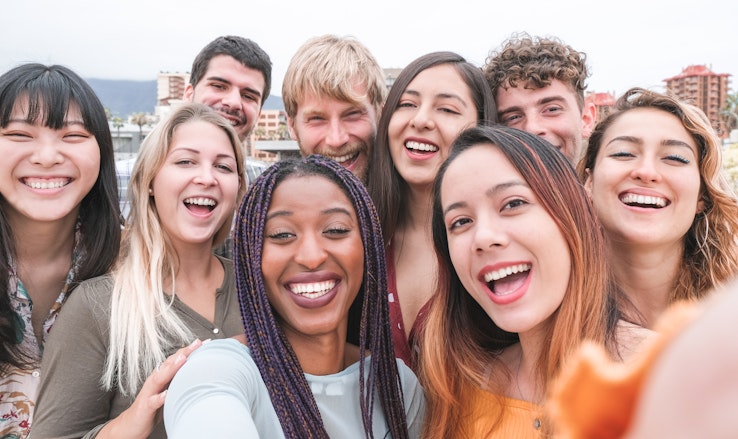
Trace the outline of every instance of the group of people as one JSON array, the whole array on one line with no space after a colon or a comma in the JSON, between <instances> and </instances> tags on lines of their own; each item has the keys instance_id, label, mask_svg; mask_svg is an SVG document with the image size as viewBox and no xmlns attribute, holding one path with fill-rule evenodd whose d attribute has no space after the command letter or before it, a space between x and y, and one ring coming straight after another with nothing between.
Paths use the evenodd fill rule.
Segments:
<instances>
[{"instance_id":1,"label":"group of people","mask_svg":"<svg viewBox=\"0 0 738 439\"><path fill-rule=\"evenodd\" d=\"M585 101L587 56L558 40L521 34L511 37L478 68L453 51L422 55L404 68L389 91L375 57L355 38L326 35L310 39L295 53L286 72L282 92L289 130L305 158L278 161L247 186L241 143L252 130L271 88L271 59L254 41L234 36L218 37L195 56L183 103L145 138L128 184L130 214L120 223L111 135L101 103L83 79L65 67L26 63L0 76L0 185L0 434L4 437L62 438L329 437L542 437L575 429L567 389L582 388L567 370L582 348L592 344L612 364L637 362L659 334L659 319L676 301L700 300L734 277L738 268L738 204L721 173L720 142L702 111L664 94L638 88L626 91L610 114L596 125L594 105ZM234 238L233 261L215 252L230 234Z\"/></svg>"}]
</instances>

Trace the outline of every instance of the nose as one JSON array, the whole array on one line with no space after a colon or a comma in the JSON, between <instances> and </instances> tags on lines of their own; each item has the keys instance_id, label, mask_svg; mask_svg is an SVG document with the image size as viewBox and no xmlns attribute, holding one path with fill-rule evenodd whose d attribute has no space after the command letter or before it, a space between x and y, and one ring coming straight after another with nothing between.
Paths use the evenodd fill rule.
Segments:
<instances>
[{"instance_id":1,"label":"nose","mask_svg":"<svg viewBox=\"0 0 738 439\"><path fill-rule=\"evenodd\" d=\"M502 248L506 247L510 241L509 236L504 226L504 221L493 221L490 219L482 218L478 218L477 223L475 228L473 245L476 252L483 252L495 247Z\"/></svg>"},{"instance_id":2,"label":"nose","mask_svg":"<svg viewBox=\"0 0 738 439\"><path fill-rule=\"evenodd\" d=\"M216 184L217 180L214 173L214 169L212 165L204 165L199 167L195 176L194 183L206 186L211 186Z\"/></svg>"},{"instance_id":3,"label":"nose","mask_svg":"<svg viewBox=\"0 0 738 439\"><path fill-rule=\"evenodd\" d=\"M311 234L307 233L300 238L299 245L294 255L295 262L309 270L316 270L325 262L327 255L325 249L321 244L319 238Z\"/></svg>"},{"instance_id":4,"label":"nose","mask_svg":"<svg viewBox=\"0 0 738 439\"><path fill-rule=\"evenodd\" d=\"M64 161L64 157L55 141L51 139L39 139L36 147L31 157L32 163L40 165L44 167L50 167L63 162Z\"/></svg>"},{"instance_id":5,"label":"nose","mask_svg":"<svg viewBox=\"0 0 738 439\"><path fill-rule=\"evenodd\" d=\"M524 131L541 137L545 137L547 133L546 127L541 118L537 115L526 115L523 123L521 127Z\"/></svg>"},{"instance_id":6,"label":"nose","mask_svg":"<svg viewBox=\"0 0 738 439\"><path fill-rule=\"evenodd\" d=\"M241 91L236 87L229 87L227 91L224 92L220 102L231 109L241 109Z\"/></svg>"},{"instance_id":7,"label":"nose","mask_svg":"<svg viewBox=\"0 0 738 439\"><path fill-rule=\"evenodd\" d=\"M634 168L631 173L631 177L642 182L657 182L661 180L661 175L657 168L654 158L646 157L644 156L637 161Z\"/></svg>"},{"instance_id":8,"label":"nose","mask_svg":"<svg viewBox=\"0 0 738 439\"><path fill-rule=\"evenodd\" d=\"M419 130L427 129L429 130L435 128L435 123L431 113L432 109L428 106L424 106L420 105L417 109L410 122L413 127Z\"/></svg>"},{"instance_id":9,"label":"nose","mask_svg":"<svg viewBox=\"0 0 738 439\"><path fill-rule=\"evenodd\" d=\"M339 148L346 144L349 140L349 136L347 131L340 120L332 119L329 125L325 140L326 145L332 148Z\"/></svg>"}]
</instances>

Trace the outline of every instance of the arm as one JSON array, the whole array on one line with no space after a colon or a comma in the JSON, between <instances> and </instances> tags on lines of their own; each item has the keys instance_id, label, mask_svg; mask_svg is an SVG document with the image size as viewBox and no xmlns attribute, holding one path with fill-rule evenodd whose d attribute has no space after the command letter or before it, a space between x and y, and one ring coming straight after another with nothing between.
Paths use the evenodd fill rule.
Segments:
<instances>
[{"instance_id":1,"label":"arm","mask_svg":"<svg viewBox=\"0 0 738 439\"><path fill-rule=\"evenodd\" d=\"M80 438L94 427L107 421L114 394L103 389L100 383L108 346L107 331L102 329L107 323L107 315L100 308L100 304L89 299L97 295L93 286L99 287L107 284L103 281L97 280L93 284L83 283L73 292L63 307L52 329L44 351L41 367L41 382L33 426L33 438L39 439L47 437L64 438Z\"/></svg>"},{"instance_id":2,"label":"arm","mask_svg":"<svg viewBox=\"0 0 738 439\"><path fill-rule=\"evenodd\" d=\"M219 340L208 342L191 356L172 381L166 396L164 408L164 420L169 438L178 439L213 437L238 437L255 438L259 437L252 411L256 390L261 380L259 372L244 346L233 340ZM261 410L266 410L272 408L268 401L262 401ZM277 423L275 431L281 432L281 428Z\"/></svg>"}]
</instances>

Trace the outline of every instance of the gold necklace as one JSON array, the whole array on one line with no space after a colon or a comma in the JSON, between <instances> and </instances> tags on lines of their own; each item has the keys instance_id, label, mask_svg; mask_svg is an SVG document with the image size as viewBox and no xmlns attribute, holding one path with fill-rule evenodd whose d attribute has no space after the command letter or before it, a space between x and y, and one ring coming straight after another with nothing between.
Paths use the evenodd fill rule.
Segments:
<instances>
[{"instance_id":1,"label":"gold necklace","mask_svg":"<svg viewBox=\"0 0 738 439\"><path fill-rule=\"evenodd\" d=\"M519 383L519 374L522 362L522 356L523 352L522 350L522 346L520 346L520 353L515 375L515 381L517 389L519 393L520 399L522 401L527 401L524 396ZM536 416L533 421L533 426L535 430L540 430L542 426L542 422L539 416ZM533 401L528 401L530 405L531 412L533 412Z\"/></svg>"}]
</instances>

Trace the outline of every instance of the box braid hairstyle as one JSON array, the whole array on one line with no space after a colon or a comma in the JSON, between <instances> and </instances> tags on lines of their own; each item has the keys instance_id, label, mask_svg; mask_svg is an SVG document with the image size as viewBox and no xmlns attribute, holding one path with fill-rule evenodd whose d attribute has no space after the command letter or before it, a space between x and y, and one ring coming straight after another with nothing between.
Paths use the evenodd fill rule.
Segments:
<instances>
[{"instance_id":1,"label":"box braid hairstyle","mask_svg":"<svg viewBox=\"0 0 738 439\"><path fill-rule=\"evenodd\" d=\"M361 181L334 161L317 154L301 159L283 160L271 166L255 181L240 206L237 214L235 244L235 267L237 287L247 342L254 360L259 369L286 437L328 438L318 408L297 357L277 321L268 299L261 266L265 221L272 195L281 182L290 177L322 176L337 184L345 193L355 208L364 249L364 273L361 288L349 312L348 341L358 340L360 359L371 353L367 374L364 361L360 361L360 403L363 423L367 438L373 438L372 425L373 406L378 395L393 439L408 438L403 397L390 331L384 247L380 223L373 204Z\"/></svg>"}]
</instances>

